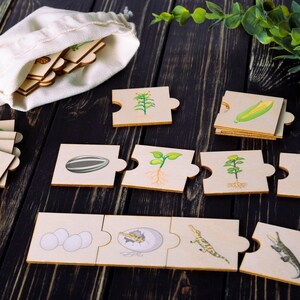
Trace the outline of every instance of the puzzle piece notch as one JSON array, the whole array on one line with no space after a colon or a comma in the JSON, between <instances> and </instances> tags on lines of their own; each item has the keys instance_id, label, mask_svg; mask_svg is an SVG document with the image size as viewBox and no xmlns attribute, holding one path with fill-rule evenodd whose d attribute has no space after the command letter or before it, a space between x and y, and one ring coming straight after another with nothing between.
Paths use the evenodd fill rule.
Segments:
<instances>
[{"instance_id":1,"label":"puzzle piece notch","mask_svg":"<svg viewBox=\"0 0 300 300\"><path fill-rule=\"evenodd\" d=\"M279 179L278 181L277 194L278 196L287 197L300 198L300 188L299 184L300 168L300 154L294 153L280 153L279 168L283 169L287 174L287 177L283 179Z\"/></svg>"},{"instance_id":2,"label":"puzzle piece notch","mask_svg":"<svg viewBox=\"0 0 300 300\"><path fill-rule=\"evenodd\" d=\"M237 271L238 267L238 253L246 251L249 247L249 242L246 238L239 236L239 220L212 219L198 218L190 218L172 217L171 232L177 234L180 239L180 243L175 249L169 249L168 254L167 267L199 270L230 271Z\"/></svg>"},{"instance_id":3,"label":"puzzle piece notch","mask_svg":"<svg viewBox=\"0 0 300 300\"><path fill-rule=\"evenodd\" d=\"M205 152L200 152L201 166L210 170L211 176L203 180L204 195L235 194L264 193L269 193L268 185L266 177L274 175L275 169L272 165L264 163L261 150L248 150L246 151L227 151Z\"/></svg>"},{"instance_id":4,"label":"puzzle piece notch","mask_svg":"<svg viewBox=\"0 0 300 300\"><path fill-rule=\"evenodd\" d=\"M119 172L125 169L127 164L124 160L118 158L120 146L116 145L94 145L72 144L61 144L51 184L57 186L90 186L113 187L116 172Z\"/></svg>"},{"instance_id":5,"label":"puzzle piece notch","mask_svg":"<svg viewBox=\"0 0 300 300\"><path fill-rule=\"evenodd\" d=\"M252 237L260 246L258 250L254 252L245 254L240 267L240 272L263 277L284 282L291 284L300 285L300 251L299 247L300 233L299 231L260 222L258 222Z\"/></svg>"},{"instance_id":6,"label":"puzzle piece notch","mask_svg":"<svg viewBox=\"0 0 300 300\"><path fill-rule=\"evenodd\" d=\"M170 97L169 92L169 87L165 86L166 87L150 87L130 89L121 89L112 91L112 103L121 107L118 111L114 112L112 116L113 122L113 127L134 126L159 125L170 124L172 123L172 115L171 111L177 109L180 104L179 100Z\"/></svg>"},{"instance_id":7,"label":"puzzle piece notch","mask_svg":"<svg viewBox=\"0 0 300 300\"><path fill-rule=\"evenodd\" d=\"M194 152L193 150L189 150L140 145L136 145L131 158L138 163L138 166L134 169L126 171L122 182L122 186L126 187L173 192L183 193L183 191L188 177L195 177L199 172L199 167L193 164L192 163Z\"/></svg>"}]
</instances>

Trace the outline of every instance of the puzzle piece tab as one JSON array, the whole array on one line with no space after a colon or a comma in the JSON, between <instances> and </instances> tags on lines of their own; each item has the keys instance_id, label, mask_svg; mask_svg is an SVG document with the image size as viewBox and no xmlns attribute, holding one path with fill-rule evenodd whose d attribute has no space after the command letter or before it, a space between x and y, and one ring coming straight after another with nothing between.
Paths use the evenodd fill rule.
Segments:
<instances>
[{"instance_id":1,"label":"puzzle piece tab","mask_svg":"<svg viewBox=\"0 0 300 300\"><path fill-rule=\"evenodd\" d=\"M263 277L297 285L300 285L300 250L299 246L300 240L300 231L258 222L253 235L253 239L259 243L260 247L256 252L250 253L246 253L242 262L240 269L241 272Z\"/></svg>"},{"instance_id":2,"label":"puzzle piece tab","mask_svg":"<svg viewBox=\"0 0 300 300\"><path fill-rule=\"evenodd\" d=\"M133 266L154 267L166 267L167 253L169 248L176 247L180 241L177 236L170 233L171 217L166 217L128 216L105 215L103 230L111 235L111 242L100 247L99 248L97 260L97 265Z\"/></svg>"},{"instance_id":3,"label":"puzzle piece tab","mask_svg":"<svg viewBox=\"0 0 300 300\"><path fill-rule=\"evenodd\" d=\"M264 163L261 150L249 150L247 151L227 151L205 152L200 153L202 167L208 168L213 173L210 177L203 180L204 195L233 194L264 193L268 193L269 190L266 176L272 176L276 169L271 165Z\"/></svg>"},{"instance_id":4,"label":"puzzle piece tab","mask_svg":"<svg viewBox=\"0 0 300 300\"><path fill-rule=\"evenodd\" d=\"M178 100L170 97L168 87L155 87L153 88L123 89L112 91L112 103L121 106L120 110L113 113L113 127L132 126L155 125L168 124L172 124L172 117L171 110L177 109L180 104Z\"/></svg>"},{"instance_id":5,"label":"puzzle piece tab","mask_svg":"<svg viewBox=\"0 0 300 300\"><path fill-rule=\"evenodd\" d=\"M183 193L183 191L188 177L193 177L197 175L199 171L198 166L191 164L193 159L194 154L194 150L188 150L167 148L152 146L136 145L132 155L132 159L138 161L138 167L135 169L126 171L122 182L122 186L136 188L155 190L175 192Z\"/></svg>"},{"instance_id":6,"label":"puzzle piece tab","mask_svg":"<svg viewBox=\"0 0 300 300\"><path fill-rule=\"evenodd\" d=\"M286 178L278 180L278 184L277 193L278 196L300 198L300 187L299 183L300 173L300 154L292 153L281 153L280 156L279 167L285 170L288 174Z\"/></svg>"},{"instance_id":7,"label":"puzzle piece tab","mask_svg":"<svg viewBox=\"0 0 300 300\"><path fill-rule=\"evenodd\" d=\"M122 159L118 159L119 150L120 146L116 145L94 145L72 144L61 144L54 172L51 184L58 186L90 186L113 187L114 183L115 173L123 170L126 166L126 162Z\"/></svg>"},{"instance_id":8,"label":"puzzle piece tab","mask_svg":"<svg viewBox=\"0 0 300 300\"><path fill-rule=\"evenodd\" d=\"M238 267L238 252L245 252L249 246L248 240L239 236L239 220L206 219L202 218L190 218L172 217L171 232L179 236L180 240L180 244L175 248L169 250L168 253L167 267L175 268L196 269L196 270L237 271Z\"/></svg>"},{"instance_id":9,"label":"puzzle piece tab","mask_svg":"<svg viewBox=\"0 0 300 300\"><path fill-rule=\"evenodd\" d=\"M69 214L57 213L39 213L36 223L31 243L26 261L29 263L80 264L85 265L95 265L97 254L99 244L104 244L110 242L110 235L100 230L102 229L103 223L104 215Z\"/></svg>"}]
</instances>

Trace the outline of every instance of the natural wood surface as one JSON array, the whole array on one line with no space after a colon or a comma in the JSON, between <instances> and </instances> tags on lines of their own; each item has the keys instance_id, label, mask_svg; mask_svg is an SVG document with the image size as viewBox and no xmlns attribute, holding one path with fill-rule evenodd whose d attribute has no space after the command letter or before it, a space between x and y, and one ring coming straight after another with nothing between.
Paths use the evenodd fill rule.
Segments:
<instances>
[{"instance_id":1,"label":"natural wood surface","mask_svg":"<svg viewBox=\"0 0 300 300\"><path fill-rule=\"evenodd\" d=\"M128 162L128 170L137 166L130 158L135 144L195 150L194 164L200 165L200 152L215 150L221 151L262 149L265 162L278 167L279 152L299 152L300 115L299 74L287 75L287 69L294 63L288 62L272 62L272 51L254 41L241 30L228 30L221 26L208 30L208 22L199 26L190 22L183 27L175 24L148 26L152 19L151 13L171 10L177 4L184 4L192 10L196 5L204 6L204 2L140 0L50 1L3 1L0 6L0 16L4 32L39 7L46 5L59 8L83 11L110 11L121 12L126 4L134 13L133 18L141 44L137 53L126 68L101 85L85 93L23 113L15 111L6 106L0 107L0 119L16 118L16 129L25 136L19 147L22 152L20 166L14 174L10 174L8 187L0 192L0 299L201 299L298 299L300 287L239 273L138 268L64 266L60 265L28 265L25 261L36 218L37 212L85 213L106 214L193 217L240 219L240 235L248 238L251 244L250 252L257 248L251 237L258 221L300 230L300 202L296 199L276 197L277 178L285 176L281 170L268 180L271 193L264 195L214 196L204 196L202 182L210 173L202 169L193 181L189 179L183 194L131 189L121 187L122 174L116 174L115 187L111 189L101 188L55 187L50 186L60 143L80 143L121 145L120 158ZM227 90L264 94L288 99L288 110L294 114L296 119L293 125L285 130L283 140L268 141L220 136L214 134L213 123L218 112L223 94ZM111 104L112 89L146 87L148 86L169 86L171 96L181 101L180 108L173 113L173 124L160 126L112 128L112 112L118 109ZM229 10L232 2L217 0L219 5ZM251 5L252 1L243 1L244 5Z\"/></svg>"}]
</instances>

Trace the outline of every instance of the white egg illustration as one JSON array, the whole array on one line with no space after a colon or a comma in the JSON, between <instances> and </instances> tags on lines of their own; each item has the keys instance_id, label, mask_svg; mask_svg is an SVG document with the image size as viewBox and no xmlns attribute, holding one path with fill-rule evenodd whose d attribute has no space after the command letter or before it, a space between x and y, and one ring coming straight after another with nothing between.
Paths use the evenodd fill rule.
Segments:
<instances>
[{"instance_id":1,"label":"white egg illustration","mask_svg":"<svg viewBox=\"0 0 300 300\"><path fill-rule=\"evenodd\" d=\"M43 236L40 241L40 245L42 249L50 251L51 250L55 249L59 244L58 238L57 238L55 234L52 233L48 233L44 235Z\"/></svg>"},{"instance_id":2,"label":"white egg illustration","mask_svg":"<svg viewBox=\"0 0 300 300\"><path fill-rule=\"evenodd\" d=\"M71 252L77 251L77 250L81 248L82 243L82 239L78 234L74 234L74 235L69 236L65 241L63 245L63 247L66 251Z\"/></svg>"},{"instance_id":3,"label":"white egg illustration","mask_svg":"<svg viewBox=\"0 0 300 300\"><path fill-rule=\"evenodd\" d=\"M92 234L90 232L86 231L85 231L83 232L82 232L78 234L81 238L82 239L82 243L81 248L85 248L89 247L92 242Z\"/></svg>"},{"instance_id":4,"label":"white egg illustration","mask_svg":"<svg viewBox=\"0 0 300 300\"><path fill-rule=\"evenodd\" d=\"M68 238L69 234L67 230L63 228L59 228L61 229L57 229L54 233L54 234L57 238L60 246L64 244L65 240Z\"/></svg>"}]
</instances>

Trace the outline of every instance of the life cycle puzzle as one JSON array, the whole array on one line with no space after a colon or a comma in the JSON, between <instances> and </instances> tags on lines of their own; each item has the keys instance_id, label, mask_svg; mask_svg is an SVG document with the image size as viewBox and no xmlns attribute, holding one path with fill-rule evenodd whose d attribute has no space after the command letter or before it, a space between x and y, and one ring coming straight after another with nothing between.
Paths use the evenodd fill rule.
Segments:
<instances>
[{"instance_id":1,"label":"life cycle puzzle","mask_svg":"<svg viewBox=\"0 0 300 300\"><path fill-rule=\"evenodd\" d=\"M204 195L232 194L265 193L269 192L267 177L273 175L276 169L271 165L264 163L261 150L249 150L245 151L226 151L204 152L200 152L201 166L207 168L212 172L211 176L203 180Z\"/></svg>"},{"instance_id":2,"label":"life cycle puzzle","mask_svg":"<svg viewBox=\"0 0 300 300\"><path fill-rule=\"evenodd\" d=\"M258 222L252 238L257 241L260 247L256 252L250 253L246 253L244 258L240 267L241 272L285 282L292 284L300 285L300 250L299 246L300 242L300 231L267 224Z\"/></svg>"},{"instance_id":3,"label":"life cycle puzzle","mask_svg":"<svg viewBox=\"0 0 300 300\"><path fill-rule=\"evenodd\" d=\"M277 193L278 196L300 198L300 186L299 182L300 174L300 154L292 153L280 153L280 156L279 167L285 170L288 174L286 178L278 180Z\"/></svg>"},{"instance_id":4,"label":"life cycle puzzle","mask_svg":"<svg viewBox=\"0 0 300 300\"><path fill-rule=\"evenodd\" d=\"M123 170L126 166L126 162L123 160L118 158L120 145L99 145L77 144L62 144L61 143L51 184L58 186L88 186L111 187L114 185L115 173Z\"/></svg>"},{"instance_id":5,"label":"life cycle puzzle","mask_svg":"<svg viewBox=\"0 0 300 300\"><path fill-rule=\"evenodd\" d=\"M172 115L171 111L179 107L180 103L177 99L170 98L169 87L147 87L135 89L121 89L112 91L112 103L121 106L120 110L113 113L112 120L113 118L113 127L130 126L155 125L170 124L172 123Z\"/></svg>"},{"instance_id":6,"label":"life cycle puzzle","mask_svg":"<svg viewBox=\"0 0 300 300\"><path fill-rule=\"evenodd\" d=\"M246 251L249 246L248 240L239 236L239 220L233 220L167 217L135 216L73 214L47 213L39 213L33 235L27 259L28 263L80 264L87 265L143 267L178 268L183 268L199 270L215 270L238 271L238 253Z\"/></svg>"},{"instance_id":7,"label":"life cycle puzzle","mask_svg":"<svg viewBox=\"0 0 300 300\"><path fill-rule=\"evenodd\" d=\"M282 138L283 134L284 125L288 125L292 123L294 119L294 116L286 110L287 101L283 98L245 93L226 91L221 104L220 110L215 121L214 127L216 128L215 134L224 135L246 137L274 140L278 138Z\"/></svg>"},{"instance_id":8,"label":"life cycle puzzle","mask_svg":"<svg viewBox=\"0 0 300 300\"><path fill-rule=\"evenodd\" d=\"M14 131L15 124L15 120L2 120L0 123L0 188L5 188L7 183L8 171L12 171L16 170L20 163L19 157L21 153L19 149L14 145L18 143L23 139L22 134Z\"/></svg>"},{"instance_id":9,"label":"life cycle puzzle","mask_svg":"<svg viewBox=\"0 0 300 300\"><path fill-rule=\"evenodd\" d=\"M132 159L138 162L138 165L135 169L126 171L122 182L122 186L127 187L174 192L182 193L183 191L188 177L193 177L197 175L199 171L199 167L193 164L192 163L194 152L193 150L188 150L172 148L167 148L154 146L136 145L132 154Z\"/></svg>"}]
</instances>

